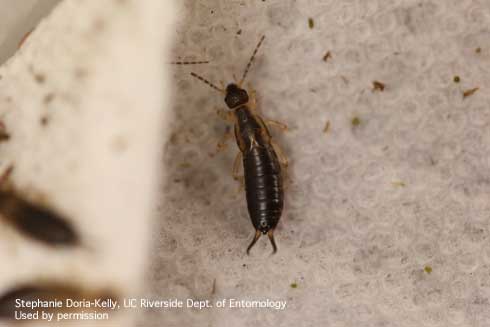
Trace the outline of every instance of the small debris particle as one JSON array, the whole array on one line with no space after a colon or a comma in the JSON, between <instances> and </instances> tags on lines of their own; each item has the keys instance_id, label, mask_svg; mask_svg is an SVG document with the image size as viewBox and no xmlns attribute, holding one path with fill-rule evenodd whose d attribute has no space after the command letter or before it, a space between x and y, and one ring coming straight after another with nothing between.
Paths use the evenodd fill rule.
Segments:
<instances>
[{"instance_id":1,"label":"small debris particle","mask_svg":"<svg viewBox=\"0 0 490 327\"><path fill-rule=\"evenodd\" d=\"M330 121L327 121L324 127L323 131L326 135L329 131L330 129Z\"/></svg>"},{"instance_id":2,"label":"small debris particle","mask_svg":"<svg viewBox=\"0 0 490 327\"><path fill-rule=\"evenodd\" d=\"M96 31L100 31L104 30L105 26L106 25L104 20L102 18L98 18L94 20L93 25L93 29Z\"/></svg>"},{"instance_id":3,"label":"small debris particle","mask_svg":"<svg viewBox=\"0 0 490 327\"><path fill-rule=\"evenodd\" d=\"M34 77L36 81L37 82L41 84L43 84L44 83L46 79L45 75L39 73L35 73L37 74L34 74Z\"/></svg>"},{"instance_id":4,"label":"small debris particle","mask_svg":"<svg viewBox=\"0 0 490 327\"><path fill-rule=\"evenodd\" d=\"M463 99L473 95L475 93L479 90L479 87L477 87L464 91L463 95Z\"/></svg>"},{"instance_id":5,"label":"small debris particle","mask_svg":"<svg viewBox=\"0 0 490 327\"><path fill-rule=\"evenodd\" d=\"M397 187L404 187L407 185L402 181L395 181L391 183L393 184L393 185Z\"/></svg>"},{"instance_id":6,"label":"small debris particle","mask_svg":"<svg viewBox=\"0 0 490 327\"><path fill-rule=\"evenodd\" d=\"M313 18L308 18L308 25L310 29L313 29L314 27L314 22Z\"/></svg>"},{"instance_id":7,"label":"small debris particle","mask_svg":"<svg viewBox=\"0 0 490 327\"><path fill-rule=\"evenodd\" d=\"M482 50L479 46L478 48L476 48L475 52L478 54L480 54Z\"/></svg>"},{"instance_id":8,"label":"small debris particle","mask_svg":"<svg viewBox=\"0 0 490 327\"><path fill-rule=\"evenodd\" d=\"M380 91L380 92L384 91L385 87L385 84L381 82L377 81L373 81L372 84L373 82L373 91Z\"/></svg>"},{"instance_id":9,"label":"small debris particle","mask_svg":"<svg viewBox=\"0 0 490 327\"><path fill-rule=\"evenodd\" d=\"M77 68L74 73L74 74L77 79L81 79L85 78L88 74L87 70L83 68Z\"/></svg>"},{"instance_id":10,"label":"small debris particle","mask_svg":"<svg viewBox=\"0 0 490 327\"><path fill-rule=\"evenodd\" d=\"M191 164L187 163L184 162L184 163L179 164L179 167L185 169L190 168L191 166Z\"/></svg>"},{"instance_id":11,"label":"small debris particle","mask_svg":"<svg viewBox=\"0 0 490 327\"><path fill-rule=\"evenodd\" d=\"M0 121L0 142L2 142L6 141L10 139L10 135L7 131L6 127L4 123Z\"/></svg>"},{"instance_id":12,"label":"small debris particle","mask_svg":"<svg viewBox=\"0 0 490 327\"><path fill-rule=\"evenodd\" d=\"M236 33L237 35L241 35L242 31L242 29L239 29Z\"/></svg>"},{"instance_id":13,"label":"small debris particle","mask_svg":"<svg viewBox=\"0 0 490 327\"><path fill-rule=\"evenodd\" d=\"M178 133L174 132L170 135L169 142L170 144L174 145L178 143Z\"/></svg>"},{"instance_id":14,"label":"small debris particle","mask_svg":"<svg viewBox=\"0 0 490 327\"><path fill-rule=\"evenodd\" d=\"M291 288L296 289L298 286L298 284L294 282L295 283L291 283L290 286Z\"/></svg>"},{"instance_id":15,"label":"small debris particle","mask_svg":"<svg viewBox=\"0 0 490 327\"><path fill-rule=\"evenodd\" d=\"M429 274L431 273L433 269L431 269L433 268L429 266L425 266L424 269L425 272Z\"/></svg>"},{"instance_id":16,"label":"small debris particle","mask_svg":"<svg viewBox=\"0 0 490 327\"><path fill-rule=\"evenodd\" d=\"M458 76L454 76L453 80L455 83L459 83L460 81L460 77Z\"/></svg>"},{"instance_id":17,"label":"small debris particle","mask_svg":"<svg viewBox=\"0 0 490 327\"><path fill-rule=\"evenodd\" d=\"M45 104L49 104L54 98L54 94L53 93L49 93L47 94L46 94L43 100L43 101Z\"/></svg>"},{"instance_id":18,"label":"small debris particle","mask_svg":"<svg viewBox=\"0 0 490 327\"><path fill-rule=\"evenodd\" d=\"M40 120L40 124L43 126L46 126L49 122L49 118L46 116L42 116Z\"/></svg>"},{"instance_id":19,"label":"small debris particle","mask_svg":"<svg viewBox=\"0 0 490 327\"><path fill-rule=\"evenodd\" d=\"M214 10L211 10L211 14L214 14Z\"/></svg>"},{"instance_id":20,"label":"small debris particle","mask_svg":"<svg viewBox=\"0 0 490 327\"><path fill-rule=\"evenodd\" d=\"M360 125L361 123L361 121L359 117L355 117L353 118L352 118L351 122L352 126L356 127Z\"/></svg>"},{"instance_id":21,"label":"small debris particle","mask_svg":"<svg viewBox=\"0 0 490 327\"><path fill-rule=\"evenodd\" d=\"M323 61L326 62L328 61L328 59L332 58L331 52L329 51L327 51L323 57Z\"/></svg>"},{"instance_id":22,"label":"small debris particle","mask_svg":"<svg viewBox=\"0 0 490 327\"><path fill-rule=\"evenodd\" d=\"M211 291L211 294L215 294L216 290L216 278L214 278Z\"/></svg>"}]
</instances>

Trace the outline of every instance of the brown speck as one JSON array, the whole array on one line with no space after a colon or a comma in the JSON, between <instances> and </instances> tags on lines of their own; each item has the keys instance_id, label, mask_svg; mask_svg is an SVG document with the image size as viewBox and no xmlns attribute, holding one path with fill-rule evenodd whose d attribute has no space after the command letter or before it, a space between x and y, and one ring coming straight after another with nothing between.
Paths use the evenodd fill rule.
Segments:
<instances>
[{"instance_id":1,"label":"brown speck","mask_svg":"<svg viewBox=\"0 0 490 327\"><path fill-rule=\"evenodd\" d=\"M6 127L4 123L0 121L0 142L2 142L6 141L10 139L10 135L7 131Z\"/></svg>"},{"instance_id":2,"label":"brown speck","mask_svg":"<svg viewBox=\"0 0 490 327\"><path fill-rule=\"evenodd\" d=\"M467 98L467 97L471 96L480 89L478 88L480 87L477 87L470 89L463 92L463 99Z\"/></svg>"},{"instance_id":3,"label":"brown speck","mask_svg":"<svg viewBox=\"0 0 490 327\"><path fill-rule=\"evenodd\" d=\"M327 60L330 59L332 56L330 51L327 51L323 57L323 61L325 62L329 61Z\"/></svg>"},{"instance_id":4,"label":"brown speck","mask_svg":"<svg viewBox=\"0 0 490 327\"><path fill-rule=\"evenodd\" d=\"M101 18L96 18L93 23L93 27L95 31L102 31L105 27L105 21Z\"/></svg>"},{"instance_id":5,"label":"brown speck","mask_svg":"<svg viewBox=\"0 0 490 327\"><path fill-rule=\"evenodd\" d=\"M360 125L361 123L361 121L359 117L355 117L353 118L352 118L351 122L352 126L356 127Z\"/></svg>"},{"instance_id":6,"label":"brown speck","mask_svg":"<svg viewBox=\"0 0 490 327\"><path fill-rule=\"evenodd\" d=\"M169 141L170 144L174 145L178 143L178 134L177 132L173 132L170 136Z\"/></svg>"},{"instance_id":7,"label":"brown speck","mask_svg":"<svg viewBox=\"0 0 490 327\"><path fill-rule=\"evenodd\" d=\"M213 281L211 292L211 294L215 294L216 290L216 277Z\"/></svg>"},{"instance_id":8,"label":"brown speck","mask_svg":"<svg viewBox=\"0 0 490 327\"><path fill-rule=\"evenodd\" d=\"M75 76L77 79L81 79L85 78L88 74L87 70L83 68L77 68L75 71Z\"/></svg>"},{"instance_id":9,"label":"brown speck","mask_svg":"<svg viewBox=\"0 0 490 327\"><path fill-rule=\"evenodd\" d=\"M373 82L373 91L380 91L380 92L384 91L385 87L385 84L381 82L377 81L373 81L372 84Z\"/></svg>"},{"instance_id":10,"label":"brown speck","mask_svg":"<svg viewBox=\"0 0 490 327\"><path fill-rule=\"evenodd\" d=\"M478 48L475 49L475 52L478 54L480 54L482 50L479 46Z\"/></svg>"},{"instance_id":11,"label":"brown speck","mask_svg":"<svg viewBox=\"0 0 490 327\"><path fill-rule=\"evenodd\" d=\"M239 29L236 34L239 35L241 35L242 31L242 29Z\"/></svg>"},{"instance_id":12,"label":"brown speck","mask_svg":"<svg viewBox=\"0 0 490 327\"><path fill-rule=\"evenodd\" d=\"M49 104L54 98L54 94L53 93L49 93L45 95L43 101L45 104Z\"/></svg>"},{"instance_id":13,"label":"brown speck","mask_svg":"<svg viewBox=\"0 0 490 327\"><path fill-rule=\"evenodd\" d=\"M433 269L432 268L431 266L425 266L424 269L425 272L429 274L431 273Z\"/></svg>"},{"instance_id":14,"label":"brown speck","mask_svg":"<svg viewBox=\"0 0 490 327\"><path fill-rule=\"evenodd\" d=\"M10 96L8 96L5 98L6 102L11 103L12 101L12 97Z\"/></svg>"},{"instance_id":15,"label":"brown speck","mask_svg":"<svg viewBox=\"0 0 490 327\"><path fill-rule=\"evenodd\" d=\"M314 22L313 18L308 18L308 25L310 29L313 29L314 27Z\"/></svg>"},{"instance_id":16,"label":"brown speck","mask_svg":"<svg viewBox=\"0 0 490 327\"><path fill-rule=\"evenodd\" d=\"M407 185L402 181L395 181L391 183L394 185L392 186L400 187L404 187Z\"/></svg>"},{"instance_id":17,"label":"brown speck","mask_svg":"<svg viewBox=\"0 0 490 327\"><path fill-rule=\"evenodd\" d=\"M324 127L323 132L323 133L327 134L329 132L330 128L330 121L327 121Z\"/></svg>"},{"instance_id":18,"label":"brown speck","mask_svg":"<svg viewBox=\"0 0 490 327\"><path fill-rule=\"evenodd\" d=\"M120 135L118 136L116 136L112 139L111 146L114 151L115 152L119 153L123 152L127 149L128 145L126 138Z\"/></svg>"},{"instance_id":19,"label":"brown speck","mask_svg":"<svg viewBox=\"0 0 490 327\"><path fill-rule=\"evenodd\" d=\"M184 162L179 164L179 168L186 169L191 167L191 164Z\"/></svg>"},{"instance_id":20,"label":"brown speck","mask_svg":"<svg viewBox=\"0 0 490 327\"><path fill-rule=\"evenodd\" d=\"M458 76L454 76L453 80L455 83L459 83L460 81L460 77Z\"/></svg>"},{"instance_id":21,"label":"brown speck","mask_svg":"<svg viewBox=\"0 0 490 327\"><path fill-rule=\"evenodd\" d=\"M35 73L37 74L34 74L35 81L40 84L43 84L44 83L46 79L45 75L40 73Z\"/></svg>"},{"instance_id":22,"label":"brown speck","mask_svg":"<svg viewBox=\"0 0 490 327\"><path fill-rule=\"evenodd\" d=\"M40 120L41 127L42 126L47 126L49 122L49 118L46 116L42 116Z\"/></svg>"}]
</instances>

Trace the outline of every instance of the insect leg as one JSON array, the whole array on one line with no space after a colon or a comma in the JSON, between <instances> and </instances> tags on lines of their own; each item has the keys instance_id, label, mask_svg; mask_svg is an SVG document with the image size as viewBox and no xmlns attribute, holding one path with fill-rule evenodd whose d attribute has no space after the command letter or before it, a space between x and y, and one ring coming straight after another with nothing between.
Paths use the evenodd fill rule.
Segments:
<instances>
[{"instance_id":1,"label":"insect leg","mask_svg":"<svg viewBox=\"0 0 490 327\"><path fill-rule=\"evenodd\" d=\"M216 111L217 115L222 119L228 122L233 123L235 122L235 120L232 112L217 108Z\"/></svg>"},{"instance_id":2,"label":"insect leg","mask_svg":"<svg viewBox=\"0 0 490 327\"><path fill-rule=\"evenodd\" d=\"M244 187L244 176L240 175L239 176L240 163L242 160L242 153L240 152L238 152L236 157L235 158L233 166L232 174L234 179L240 182L239 193Z\"/></svg>"},{"instance_id":3,"label":"insect leg","mask_svg":"<svg viewBox=\"0 0 490 327\"><path fill-rule=\"evenodd\" d=\"M265 119L265 121L267 125L276 127L282 131L284 131L282 132L288 131L288 126L285 124L278 121L269 119Z\"/></svg>"},{"instance_id":4,"label":"insect leg","mask_svg":"<svg viewBox=\"0 0 490 327\"><path fill-rule=\"evenodd\" d=\"M226 149L228 140L233 137L233 134L228 130L227 130L221 139L217 144L217 148L216 152L218 153L225 149Z\"/></svg>"},{"instance_id":5,"label":"insect leg","mask_svg":"<svg viewBox=\"0 0 490 327\"><path fill-rule=\"evenodd\" d=\"M287 157L282 150L278 145L278 144L271 140L271 143L276 153L281 164L286 168L288 167L289 163L289 161Z\"/></svg>"}]
</instances>

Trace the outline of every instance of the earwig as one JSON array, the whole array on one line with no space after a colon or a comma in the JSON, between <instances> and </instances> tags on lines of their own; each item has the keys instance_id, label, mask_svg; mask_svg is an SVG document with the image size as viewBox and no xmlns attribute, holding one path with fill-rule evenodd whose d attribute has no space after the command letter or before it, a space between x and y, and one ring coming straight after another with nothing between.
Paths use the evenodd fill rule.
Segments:
<instances>
[{"instance_id":1,"label":"earwig","mask_svg":"<svg viewBox=\"0 0 490 327\"><path fill-rule=\"evenodd\" d=\"M218 87L204 77L191 72L192 76L200 80L209 86L225 95L225 102L229 110L227 114L228 120L234 123L235 138L240 151L238 155L242 157L247 204L249 215L256 232L252 241L246 250L247 254L261 236L267 234L273 249L273 253L277 253L277 247L274 238L274 231L280 219L284 204L283 175L281 164L287 165L287 161L272 140L266 124L261 116L256 113L254 93L250 91L251 100L249 94L242 86L258 51L266 36L262 36L248 62L240 81L228 84L225 89ZM278 122L270 121L272 123L286 127ZM235 180L239 178L234 171Z\"/></svg>"}]
</instances>

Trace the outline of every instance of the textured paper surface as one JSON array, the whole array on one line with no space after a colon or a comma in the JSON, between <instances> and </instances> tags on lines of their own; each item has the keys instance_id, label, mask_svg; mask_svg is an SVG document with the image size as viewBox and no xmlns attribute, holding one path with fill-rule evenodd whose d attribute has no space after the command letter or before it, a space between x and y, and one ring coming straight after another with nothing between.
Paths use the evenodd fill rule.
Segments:
<instances>
[{"instance_id":1,"label":"textured paper surface","mask_svg":"<svg viewBox=\"0 0 490 327\"><path fill-rule=\"evenodd\" d=\"M167 201L160 210L162 227L154 232L155 242L150 292L159 297L201 298L280 299L289 302L285 311L253 309L233 310L229 309L150 311L141 326L160 323L171 326L488 326L490 322L489 166L490 144L489 122L490 6L488 1L224 1L185 1L173 57L193 60L208 59L213 62L205 66L179 66L174 69L176 119L165 159L169 180L162 194ZM230 174L237 147L231 140L227 151L211 156L227 125L216 116L215 108L225 106L221 95L189 75L192 70L217 83L231 81L233 74L240 76L261 34L267 37L248 78L258 92L258 105L264 116L288 123L290 132L273 134L290 159L290 183L286 193L286 209L276 232L279 252L273 257L266 237L260 240L248 258L244 252L254 232L246 210L245 198ZM373 91L373 81L384 83L384 91ZM463 100L463 92L478 87L478 91ZM327 134L323 131L328 120L330 124ZM313 19L313 28L309 28L308 17ZM322 61L328 50L332 57Z\"/></svg>"}]
</instances>

